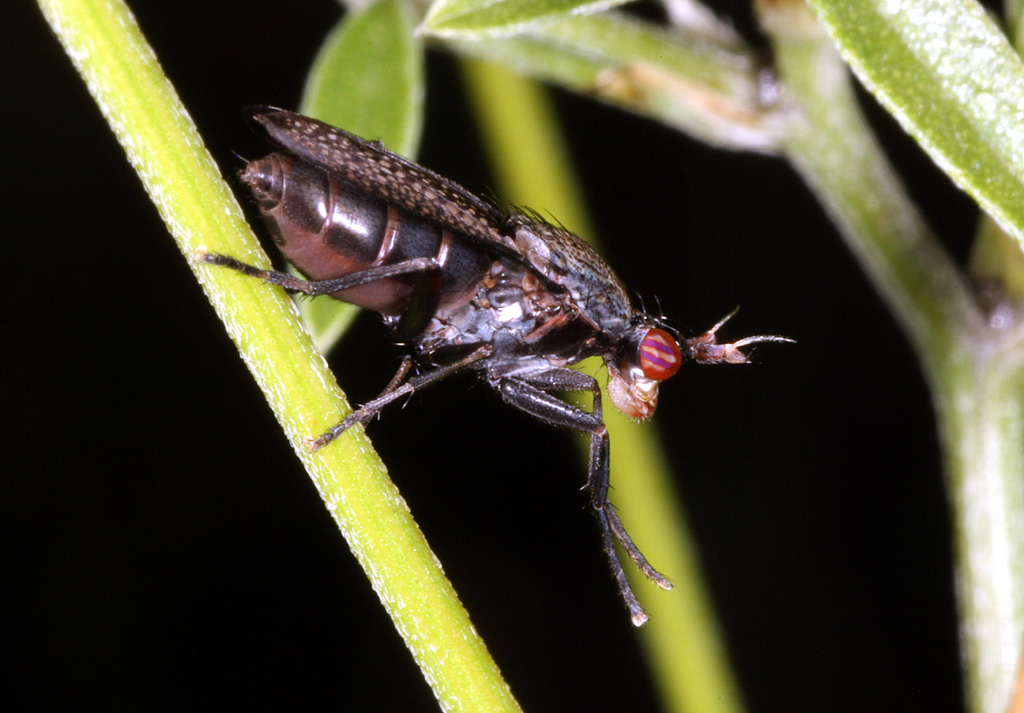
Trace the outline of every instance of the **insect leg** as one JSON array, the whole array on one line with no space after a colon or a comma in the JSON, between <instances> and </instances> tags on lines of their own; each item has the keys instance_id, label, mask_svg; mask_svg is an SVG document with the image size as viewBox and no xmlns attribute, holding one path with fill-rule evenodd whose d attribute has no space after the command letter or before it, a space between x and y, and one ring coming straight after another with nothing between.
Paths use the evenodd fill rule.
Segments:
<instances>
[{"instance_id":1,"label":"insect leg","mask_svg":"<svg viewBox=\"0 0 1024 713\"><path fill-rule=\"evenodd\" d=\"M229 268L272 284L279 285L292 292L298 292L313 296L327 294L376 281L406 274L419 273L440 269L435 259L427 257L415 258L393 264L373 267L336 278L314 281L305 280L282 272L261 269L238 260L232 257L214 253L205 253L200 256L200 262Z\"/></svg>"},{"instance_id":2,"label":"insect leg","mask_svg":"<svg viewBox=\"0 0 1024 713\"><path fill-rule=\"evenodd\" d=\"M492 355L494 350L493 345L486 344L479 347L461 359L425 374L415 376L405 380L413 362L412 357L405 357L398 371L381 394L354 411L324 434L307 442L309 446L314 452L331 442L357 423L365 425L376 416L390 403L400 398L448 377L478 361Z\"/></svg>"},{"instance_id":3,"label":"insect leg","mask_svg":"<svg viewBox=\"0 0 1024 713\"><path fill-rule=\"evenodd\" d=\"M572 369L558 367L535 374L499 377L491 382L506 402L543 421L589 433L591 437L589 467L587 486L593 510L601 528L603 545L611 570L635 625L639 626L647 621L647 615L639 603L627 579L615 548L615 539L619 541L627 555L647 577L663 588L670 589L672 584L652 567L629 536L607 496L609 480L609 436L602 417L600 388L593 378ZM593 412L589 413L554 396L548 391L591 391L594 396Z\"/></svg>"}]
</instances>

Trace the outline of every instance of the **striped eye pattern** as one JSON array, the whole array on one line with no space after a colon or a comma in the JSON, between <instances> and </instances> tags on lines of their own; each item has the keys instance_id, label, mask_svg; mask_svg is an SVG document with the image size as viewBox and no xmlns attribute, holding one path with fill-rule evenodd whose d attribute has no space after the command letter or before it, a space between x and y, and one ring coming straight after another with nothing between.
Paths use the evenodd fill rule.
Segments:
<instances>
[{"instance_id":1,"label":"striped eye pattern","mask_svg":"<svg viewBox=\"0 0 1024 713\"><path fill-rule=\"evenodd\" d=\"M672 335L662 329L652 328L646 334L640 344L639 351L639 364L645 376L650 379L660 381L667 379L677 372L682 362L681 352L678 344Z\"/></svg>"}]
</instances>

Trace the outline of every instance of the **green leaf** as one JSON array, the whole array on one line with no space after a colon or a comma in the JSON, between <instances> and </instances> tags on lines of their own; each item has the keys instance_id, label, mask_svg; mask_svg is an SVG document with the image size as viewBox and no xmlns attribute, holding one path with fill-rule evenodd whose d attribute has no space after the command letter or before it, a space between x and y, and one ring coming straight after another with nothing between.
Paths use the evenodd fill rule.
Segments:
<instances>
[{"instance_id":1,"label":"green leaf","mask_svg":"<svg viewBox=\"0 0 1024 713\"><path fill-rule=\"evenodd\" d=\"M414 35L414 20L407 4L398 0L382 0L359 12L348 14L327 37L310 71L301 106L302 112L363 137L382 141L389 149L407 156L415 155L421 134L424 90L422 45Z\"/></svg>"},{"instance_id":2,"label":"green leaf","mask_svg":"<svg viewBox=\"0 0 1024 713\"><path fill-rule=\"evenodd\" d=\"M575 15L596 13L625 3L630 0L440 0L433 4L424 21L423 28L426 32L435 36L453 39L477 39L495 37L506 37L553 19Z\"/></svg>"},{"instance_id":3,"label":"green leaf","mask_svg":"<svg viewBox=\"0 0 1024 713\"><path fill-rule=\"evenodd\" d=\"M424 85L422 43L414 36L415 22L408 4L397 0L382 0L358 12L348 14L327 37L310 71L300 110L304 113L368 139L379 139L391 150L410 157L416 153L422 128ZM321 352L327 353L359 312L357 307L325 298L299 301L301 312Z\"/></svg>"},{"instance_id":4,"label":"green leaf","mask_svg":"<svg viewBox=\"0 0 1024 713\"><path fill-rule=\"evenodd\" d=\"M1012 236L1024 243L1024 97L1024 64L983 8L971 0L809 0L858 77L953 180L968 193Z\"/></svg>"}]
</instances>

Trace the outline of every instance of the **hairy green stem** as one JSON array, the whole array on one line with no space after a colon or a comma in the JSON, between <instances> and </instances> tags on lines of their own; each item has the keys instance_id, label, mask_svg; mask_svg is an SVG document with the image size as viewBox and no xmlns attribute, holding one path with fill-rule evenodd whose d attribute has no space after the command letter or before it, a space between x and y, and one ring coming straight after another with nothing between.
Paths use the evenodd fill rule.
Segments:
<instances>
[{"instance_id":1,"label":"hairy green stem","mask_svg":"<svg viewBox=\"0 0 1024 713\"><path fill-rule=\"evenodd\" d=\"M986 335L963 343L964 363L933 378L954 522L955 550L962 641L970 710L976 713L999 713L1006 710L1014 691L1024 635L1024 433L1024 334L1018 325L1014 333Z\"/></svg>"}]
</instances>

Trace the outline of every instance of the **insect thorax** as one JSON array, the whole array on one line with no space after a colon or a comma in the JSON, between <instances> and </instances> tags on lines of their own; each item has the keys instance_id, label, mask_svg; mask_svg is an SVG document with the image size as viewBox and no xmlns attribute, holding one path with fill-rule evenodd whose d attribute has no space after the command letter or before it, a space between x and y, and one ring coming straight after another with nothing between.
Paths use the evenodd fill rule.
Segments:
<instances>
[{"instance_id":1,"label":"insect thorax","mask_svg":"<svg viewBox=\"0 0 1024 713\"><path fill-rule=\"evenodd\" d=\"M599 329L582 313L570 294L555 294L524 268L498 257L478 283L476 290L463 301L439 310L415 345L417 352L424 361L434 361L444 353L478 344L492 344L496 350L489 363L532 356L543 357L553 364L570 364L588 356L601 353L609 348L608 333Z\"/></svg>"}]
</instances>

